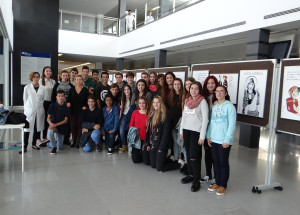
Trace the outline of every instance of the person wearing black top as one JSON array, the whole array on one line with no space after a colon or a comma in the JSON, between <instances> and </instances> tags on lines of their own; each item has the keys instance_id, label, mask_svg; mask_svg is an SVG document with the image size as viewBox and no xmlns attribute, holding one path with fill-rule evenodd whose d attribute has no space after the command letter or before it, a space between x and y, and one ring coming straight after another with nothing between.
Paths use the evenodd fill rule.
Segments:
<instances>
[{"instance_id":1,"label":"person wearing black top","mask_svg":"<svg viewBox=\"0 0 300 215\"><path fill-rule=\"evenodd\" d=\"M82 111L81 119L82 135L80 139L80 144L85 152L90 152L94 148L94 144L95 142L97 152L98 151L99 153L102 149L100 138L101 136L101 129L103 125L104 120L102 112L96 106L96 100L94 96L90 95L88 98L88 109Z\"/></svg>"},{"instance_id":2,"label":"person wearing black top","mask_svg":"<svg viewBox=\"0 0 300 215\"><path fill-rule=\"evenodd\" d=\"M56 102L56 94L58 90L63 90L65 94L65 101L67 101L69 93L71 88L75 88L74 87L70 82L69 79L69 75L68 71L64 70L63 70L61 74L61 81L55 84L52 93L51 100L52 102ZM71 127L70 123L70 119L69 119L66 125L67 132L66 133L64 136L64 144L69 145L70 145L70 143L69 141L71 129L69 128Z\"/></svg>"},{"instance_id":3,"label":"person wearing black top","mask_svg":"<svg viewBox=\"0 0 300 215\"><path fill-rule=\"evenodd\" d=\"M180 167L180 165L177 161L173 161L167 158L168 145L169 139L171 132L171 122L169 114L167 114L166 108L161 97L157 95L153 99L151 109L151 113L147 123L147 127L145 140L144 145L142 149L143 159L145 164L150 163L151 167L163 172L176 169Z\"/></svg>"},{"instance_id":4,"label":"person wearing black top","mask_svg":"<svg viewBox=\"0 0 300 215\"><path fill-rule=\"evenodd\" d=\"M89 96L89 92L87 88L84 88L83 83L83 79L79 74L75 79L76 84L75 88L71 88L69 94L67 102L67 108L68 106L71 110L71 125L72 137L73 141L71 145L72 148L76 145L77 148L79 148L79 144L77 143L79 140L81 136L81 113L83 109L86 109L87 103L87 97Z\"/></svg>"},{"instance_id":5,"label":"person wearing black top","mask_svg":"<svg viewBox=\"0 0 300 215\"><path fill-rule=\"evenodd\" d=\"M108 94L110 89L110 85L108 83L109 78L109 74L106 72L102 72L101 75L101 82L95 88L95 94L94 94L96 98L97 102L97 107L99 108L103 108L105 105L105 98L106 94Z\"/></svg>"},{"instance_id":6,"label":"person wearing black top","mask_svg":"<svg viewBox=\"0 0 300 215\"><path fill-rule=\"evenodd\" d=\"M67 123L70 117L69 108L68 109L65 103L65 94L63 90L59 90L58 89L56 99L57 97L57 102L50 104L47 115L47 122L49 123L49 127L47 132L47 136L50 141L48 144L48 147L52 148L50 155L51 154L56 154L56 151L58 151L62 149L63 139L64 141L64 136L67 132ZM54 133L56 133L57 145L54 137Z\"/></svg>"}]
</instances>

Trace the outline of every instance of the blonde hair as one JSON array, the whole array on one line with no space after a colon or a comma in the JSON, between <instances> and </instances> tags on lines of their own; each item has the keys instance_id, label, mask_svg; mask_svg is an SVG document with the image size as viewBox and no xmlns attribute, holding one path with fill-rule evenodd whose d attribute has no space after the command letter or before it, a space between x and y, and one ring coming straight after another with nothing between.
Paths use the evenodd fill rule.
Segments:
<instances>
[{"instance_id":1,"label":"blonde hair","mask_svg":"<svg viewBox=\"0 0 300 215\"><path fill-rule=\"evenodd\" d=\"M152 119L152 125L156 125L160 123L163 123L166 118L166 116L167 112L166 107L163 101L161 96L157 95L153 97L150 113L154 112ZM160 103L160 108L157 110L156 111L153 107L153 103L154 99L158 99ZM150 121L150 116L148 119L147 125L149 125Z\"/></svg>"}]
</instances>

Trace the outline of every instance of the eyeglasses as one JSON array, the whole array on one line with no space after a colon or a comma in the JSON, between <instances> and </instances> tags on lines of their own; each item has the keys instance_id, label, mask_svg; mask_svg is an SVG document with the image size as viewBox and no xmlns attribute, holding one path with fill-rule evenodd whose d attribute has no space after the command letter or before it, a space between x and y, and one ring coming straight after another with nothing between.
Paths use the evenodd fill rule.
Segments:
<instances>
[{"instance_id":1,"label":"eyeglasses","mask_svg":"<svg viewBox=\"0 0 300 215\"><path fill-rule=\"evenodd\" d=\"M217 90L214 92L222 94L222 93L226 93L225 92L224 90L220 90L220 91Z\"/></svg>"}]
</instances>

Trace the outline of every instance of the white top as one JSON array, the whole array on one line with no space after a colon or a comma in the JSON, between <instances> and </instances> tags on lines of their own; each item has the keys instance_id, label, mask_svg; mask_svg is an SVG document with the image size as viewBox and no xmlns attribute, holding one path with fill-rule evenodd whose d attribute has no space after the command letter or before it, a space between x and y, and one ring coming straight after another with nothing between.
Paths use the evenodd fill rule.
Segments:
<instances>
[{"instance_id":1,"label":"white top","mask_svg":"<svg viewBox=\"0 0 300 215\"><path fill-rule=\"evenodd\" d=\"M181 122L180 130L180 134L183 134L183 129L189 130L197 132L200 132L200 139L204 140L206 135L206 132L209 120L209 108L207 103L205 99L203 99L197 107L193 109L189 109L188 106L184 105L184 109Z\"/></svg>"},{"instance_id":2,"label":"white top","mask_svg":"<svg viewBox=\"0 0 300 215\"><path fill-rule=\"evenodd\" d=\"M56 83L56 81L52 79L49 80L45 78L45 83L44 100L47 101L51 101L51 99L53 88ZM39 82L40 85L42 85L42 79L40 79Z\"/></svg>"},{"instance_id":3,"label":"white top","mask_svg":"<svg viewBox=\"0 0 300 215\"><path fill-rule=\"evenodd\" d=\"M128 27L129 28L133 28L133 25L134 17L131 13L131 15L127 15L126 18L126 23Z\"/></svg>"},{"instance_id":4,"label":"white top","mask_svg":"<svg viewBox=\"0 0 300 215\"><path fill-rule=\"evenodd\" d=\"M147 24L154 21L154 20L153 16L147 16L145 20L145 24Z\"/></svg>"},{"instance_id":5,"label":"white top","mask_svg":"<svg viewBox=\"0 0 300 215\"><path fill-rule=\"evenodd\" d=\"M125 116L127 114L130 108L130 104L131 102L130 101L126 101L126 102L123 113Z\"/></svg>"}]
</instances>

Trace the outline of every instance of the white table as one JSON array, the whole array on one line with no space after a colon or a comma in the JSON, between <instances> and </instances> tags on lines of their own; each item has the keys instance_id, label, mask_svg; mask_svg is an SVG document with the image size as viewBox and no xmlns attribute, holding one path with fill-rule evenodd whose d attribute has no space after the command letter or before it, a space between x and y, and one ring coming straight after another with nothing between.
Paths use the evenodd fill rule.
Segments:
<instances>
[{"instance_id":1,"label":"white table","mask_svg":"<svg viewBox=\"0 0 300 215\"><path fill-rule=\"evenodd\" d=\"M21 123L23 124L10 124L0 125L0 129L4 130L9 129L21 129L22 147L22 172L24 172L24 129L25 123Z\"/></svg>"}]
</instances>

